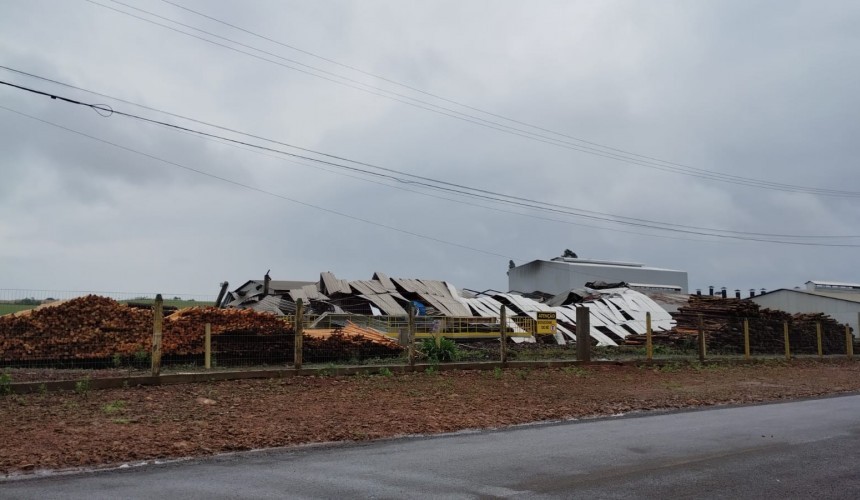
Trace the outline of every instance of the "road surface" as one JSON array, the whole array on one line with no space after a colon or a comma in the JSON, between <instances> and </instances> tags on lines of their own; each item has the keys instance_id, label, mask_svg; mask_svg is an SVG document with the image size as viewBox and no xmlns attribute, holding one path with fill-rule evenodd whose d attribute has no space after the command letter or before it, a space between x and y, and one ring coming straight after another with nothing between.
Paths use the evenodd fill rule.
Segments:
<instances>
[{"instance_id":1,"label":"road surface","mask_svg":"<svg viewBox=\"0 0 860 500\"><path fill-rule=\"evenodd\" d=\"M357 445L318 447L243 454L200 460L101 472L12 481L0 484L0 498L85 498L90 499L155 498L210 499L233 498L730 498L860 498L860 396L855 395L786 403L633 416L421 438L407 438Z\"/></svg>"}]
</instances>

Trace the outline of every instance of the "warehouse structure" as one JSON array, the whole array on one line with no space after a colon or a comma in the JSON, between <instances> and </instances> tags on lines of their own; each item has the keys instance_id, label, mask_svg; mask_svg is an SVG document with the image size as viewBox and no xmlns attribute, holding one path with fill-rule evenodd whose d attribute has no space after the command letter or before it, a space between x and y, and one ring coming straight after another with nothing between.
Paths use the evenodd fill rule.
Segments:
<instances>
[{"instance_id":1,"label":"warehouse structure","mask_svg":"<svg viewBox=\"0 0 860 500\"><path fill-rule=\"evenodd\" d=\"M653 292L688 294L688 277L685 271L647 267L639 263L587 259L562 256L547 260L535 260L525 264L511 267L508 271L509 290L524 293L529 293L537 291L554 295L568 290L585 288L588 283L600 282L613 283L624 283L630 288L644 293Z\"/></svg>"},{"instance_id":2,"label":"warehouse structure","mask_svg":"<svg viewBox=\"0 0 860 500\"><path fill-rule=\"evenodd\" d=\"M491 328L499 322L502 305L508 309L507 326L513 333L526 333L512 318L528 319L537 322L539 312L554 312L557 324L552 337L559 345L576 341L576 307L588 307L591 313L590 336L598 346L615 346L621 344L628 335L645 333L646 315L650 314L653 331L670 331L676 323L668 312L644 294L623 286L589 289L565 290L556 296L541 294L534 298L515 293L506 293L490 290L482 292L462 292L446 281L408 278L395 278L378 271L368 280L348 280L337 278L332 272L322 272L317 283L271 280L267 273L262 281L250 280L233 291L226 293L218 305L227 308L249 309L280 315L295 314L298 300L302 300L307 314L318 317L337 318L344 324L356 315L372 318L405 317L408 309L414 306L418 316L439 320L439 333L443 334L460 323L474 326L484 324ZM535 338L528 336L511 337L514 342L535 342ZM482 323L481 317L491 320Z\"/></svg>"},{"instance_id":3,"label":"warehouse structure","mask_svg":"<svg viewBox=\"0 0 860 500\"><path fill-rule=\"evenodd\" d=\"M763 307L785 311L791 313L825 313L839 322L850 325L856 338L858 334L858 324L860 312L860 284L852 283L821 281L807 281L805 289L780 289L765 293L748 299Z\"/></svg>"}]
</instances>

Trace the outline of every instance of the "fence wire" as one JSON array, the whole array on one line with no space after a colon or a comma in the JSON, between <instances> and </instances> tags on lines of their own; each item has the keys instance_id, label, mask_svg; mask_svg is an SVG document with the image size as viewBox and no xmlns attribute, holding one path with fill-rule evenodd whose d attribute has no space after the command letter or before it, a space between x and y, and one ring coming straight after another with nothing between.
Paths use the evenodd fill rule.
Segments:
<instances>
[{"instance_id":1,"label":"fence wire","mask_svg":"<svg viewBox=\"0 0 860 500\"><path fill-rule=\"evenodd\" d=\"M576 360L578 355L574 338L577 325L565 322L566 335L538 335L535 321L530 315L510 313L503 327L499 317L492 317L384 316L326 312L283 317L247 311L184 306L204 304L203 297L164 300L159 369L165 372L243 369L294 368L299 360L303 367L410 364L410 350L415 363L488 362L509 361ZM155 294L125 294L131 298L94 296L83 292L21 291L0 290L3 304L30 299L35 303L11 304L41 308L0 317L0 370L16 381L53 380L150 374L153 368L155 318L152 304ZM673 322L652 333L651 360L700 360L699 338L705 339L705 359L780 358L789 357L844 356L853 348L854 338L847 326L822 315L775 315L748 317L723 313L673 313ZM645 320L625 318L623 325L592 324L591 360L648 361ZM62 300L48 306L49 299Z\"/></svg>"}]
</instances>

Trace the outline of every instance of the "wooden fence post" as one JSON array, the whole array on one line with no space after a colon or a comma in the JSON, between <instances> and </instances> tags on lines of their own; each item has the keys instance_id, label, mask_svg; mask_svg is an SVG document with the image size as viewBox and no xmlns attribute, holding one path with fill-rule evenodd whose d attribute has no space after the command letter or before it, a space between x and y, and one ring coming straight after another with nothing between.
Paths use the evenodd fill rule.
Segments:
<instances>
[{"instance_id":1,"label":"wooden fence post","mask_svg":"<svg viewBox=\"0 0 860 500\"><path fill-rule=\"evenodd\" d=\"M408 349L409 365L411 370L414 371L416 358L415 347L415 336L416 332L415 317L415 305L410 303L408 311L408 331L407 335L408 341Z\"/></svg>"},{"instance_id":2,"label":"wooden fence post","mask_svg":"<svg viewBox=\"0 0 860 500\"><path fill-rule=\"evenodd\" d=\"M163 299L161 294L157 294L153 307L153 333L152 342L151 365L151 372L152 376L159 376L160 374L162 351L163 317Z\"/></svg>"},{"instance_id":3,"label":"wooden fence post","mask_svg":"<svg viewBox=\"0 0 860 500\"><path fill-rule=\"evenodd\" d=\"M577 359L582 362L586 363L590 362L590 349L591 345L590 332L590 309L585 306L576 307L576 331L577 353Z\"/></svg>"},{"instance_id":4,"label":"wooden fence post","mask_svg":"<svg viewBox=\"0 0 860 500\"><path fill-rule=\"evenodd\" d=\"M784 336L785 358L790 361L791 357L790 350L789 327L788 321L784 321L783 324Z\"/></svg>"},{"instance_id":5,"label":"wooden fence post","mask_svg":"<svg viewBox=\"0 0 860 500\"><path fill-rule=\"evenodd\" d=\"M650 312L646 312L646 318L645 316L646 324L646 357L649 362L653 361L653 352L652 329L652 318Z\"/></svg>"},{"instance_id":6,"label":"wooden fence post","mask_svg":"<svg viewBox=\"0 0 860 500\"><path fill-rule=\"evenodd\" d=\"M503 303L500 310L500 325L501 329L500 334L500 360L503 365L507 363L507 322L506 307Z\"/></svg>"},{"instance_id":7,"label":"wooden fence post","mask_svg":"<svg viewBox=\"0 0 860 500\"><path fill-rule=\"evenodd\" d=\"M751 358L750 351L750 342L749 321L747 318L744 318L743 323L744 347L744 356L747 361Z\"/></svg>"},{"instance_id":8,"label":"wooden fence post","mask_svg":"<svg viewBox=\"0 0 860 500\"><path fill-rule=\"evenodd\" d=\"M820 320L816 323L817 345L817 349L819 358L823 360L823 356L822 333L822 326Z\"/></svg>"},{"instance_id":9,"label":"wooden fence post","mask_svg":"<svg viewBox=\"0 0 860 500\"><path fill-rule=\"evenodd\" d=\"M853 359L853 338L850 327L847 323L845 327L846 351L846 355L849 360Z\"/></svg>"},{"instance_id":10,"label":"wooden fence post","mask_svg":"<svg viewBox=\"0 0 860 500\"><path fill-rule=\"evenodd\" d=\"M699 313L698 340L698 350L699 362L704 363L706 356L706 342L704 328L704 324L703 315Z\"/></svg>"},{"instance_id":11,"label":"wooden fence post","mask_svg":"<svg viewBox=\"0 0 860 500\"><path fill-rule=\"evenodd\" d=\"M303 303L301 298L296 300L296 311L294 331L294 366L295 370L301 370L303 361L302 357L303 337Z\"/></svg>"},{"instance_id":12,"label":"wooden fence post","mask_svg":"<svg viewBox=\"0 0 860 500\"><path fill-rule=\"evenodd\" d=\"M206 322L204 326L205 332L204 346L205 356L205 369L211 369L211 324Z\"/></svg>"}]
</instances>

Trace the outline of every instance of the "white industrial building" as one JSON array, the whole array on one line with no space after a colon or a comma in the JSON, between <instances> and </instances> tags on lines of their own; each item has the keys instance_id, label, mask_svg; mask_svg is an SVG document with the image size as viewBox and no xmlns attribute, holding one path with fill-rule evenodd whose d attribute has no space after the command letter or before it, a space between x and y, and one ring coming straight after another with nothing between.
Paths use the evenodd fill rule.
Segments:
<instances>
[{"instance_id":1,"label":"white industrial building","mask_svg":"<svg viewBox=\"0 0 860 500\"><path fill-rule=\"evenodd\" d=\"M648 267L638 263L587 259L572 257L557 257L549 260L535 260L519 266L513 266L508 271L509 290L525 293L538 291L550 294L556 294L579 288L584 288L586 283L600 281L610 283L625 282L632 288L644 292L688 293L688 277L685 271Z\"/></svg>"},{"instance_id":2,"label":"white industrial building","mask_svg":"<svg viewBox=\"0 0 860 500\"><path fill-rule=\"evenodd\" d=\"M850 325L853 330L855 337L858 336L858 324L860 312L860 284L852 283L817 281L807 281L805 289L779 289L756 296L749 299L763 307L785 311L791 313L824 313L841 323Z\"/></svg>"}]
</instances>

